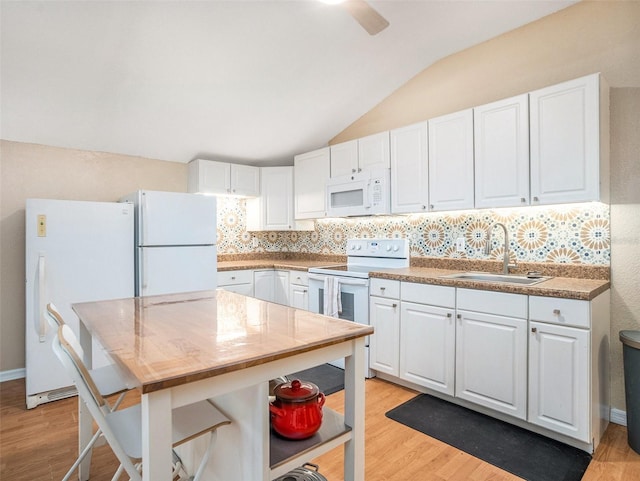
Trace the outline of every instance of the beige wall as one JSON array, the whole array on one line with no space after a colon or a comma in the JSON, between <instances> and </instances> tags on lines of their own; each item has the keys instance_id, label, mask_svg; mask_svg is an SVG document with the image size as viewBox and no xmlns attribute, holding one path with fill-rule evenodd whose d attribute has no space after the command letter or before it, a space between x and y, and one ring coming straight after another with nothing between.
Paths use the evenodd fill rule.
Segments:
<instances>
[{"instance_id":1,"label":"beige wall","mask_svg":"<svg viewBox=\"0 0 640 481\"><path fill-rule=\"evenodd\" d=\"M441 60L423 71L334 138L331 144L398 127L522 93L595 72L601 72L611 86L611 193L612 267L611 346L612 407L625 410L621 348L617 332L622 329L640 329L640 194L640 76L640 1L584 2Z\"/></svg>"},{"instance_id":2,"label":"beige wall","mask_svg":"<svg viewBox=\"0 0 640 481\"><path fill-rule=\"evenodd\" d=\"M187 164L153 160L121 155L65 149L30 144L2 141L0 147L0 371L24 368L24 320L25 276L24 263L25 225L24 220L25 198L40 198L105 201L115 201L124 195L141 188L154 190L187 191Z\"/></svg>"}]
</instances>

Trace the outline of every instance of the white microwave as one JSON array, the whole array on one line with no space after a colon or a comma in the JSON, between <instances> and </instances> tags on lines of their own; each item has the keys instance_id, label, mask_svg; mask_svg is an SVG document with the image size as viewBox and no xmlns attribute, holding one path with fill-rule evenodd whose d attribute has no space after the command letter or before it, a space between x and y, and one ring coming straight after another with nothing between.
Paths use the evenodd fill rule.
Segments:
<instances>
[{"instance_id":1,"label":"white microwave","mask_svg":"<svg viewBox=\"0 0 640 481\"><path fill-rule=\"evenodd\" d=\"M329 217L364 216L369 215L390 214L390 169L374 169L369 171L365 171L344 176L329 179L326 184L327 209Z\"/></svg>"}]
</instances>

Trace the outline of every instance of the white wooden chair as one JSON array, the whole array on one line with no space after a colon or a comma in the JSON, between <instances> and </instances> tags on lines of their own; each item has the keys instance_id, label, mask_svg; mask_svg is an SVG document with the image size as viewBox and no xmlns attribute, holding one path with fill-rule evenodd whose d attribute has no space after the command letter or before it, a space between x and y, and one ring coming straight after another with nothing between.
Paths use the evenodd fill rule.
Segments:
<instances>
[{"instance_id":1,"label":"white wooden chair","mask_svg":"<svg viewBox=\"0 0 640 481\"><path fill-rule=\"evenodd\" d=\"M111 481L116 481L124 469L132 481L141 481L140 469L144 469L140 462L142 454L141 411L140 404L119 410L112 410L99 391L90 373L84 365L80 356L69 340L74 341L75 335L68 325L64 325L58 328L58 333L53 342L54 351L75 383L79 393L104 436L121 464ZM217 428L231 422L209 401L207 400L174 409L172 413L173 425L173 447L210 432L209 445L194 477L187 478L190 480L199 481L211 454L216 434Z\"/></svg>"},{"instance_id":2,"label":"white wooden chair","mask_svg":"<svg viewBox=\"0 0 640 481\"><path fill-rule=\"evenodd\" d=\"M110 411L116 410L120 405L127 393L132 388L122 376L116 366L112 365L108 365L88 371L95 383L97 389L103 397L120 394L113 405L107 405ZM62 481L68 481L71 477L73 473L92 449L102 433L99 428L62 479ZM60 327L66 324L62 316L53 303L49 303L46 307L45 315L51 327L57 331ZM82 358L83 353L75 335L67 341L69 341L78 355Z\"/></svg>"}]
</instances>

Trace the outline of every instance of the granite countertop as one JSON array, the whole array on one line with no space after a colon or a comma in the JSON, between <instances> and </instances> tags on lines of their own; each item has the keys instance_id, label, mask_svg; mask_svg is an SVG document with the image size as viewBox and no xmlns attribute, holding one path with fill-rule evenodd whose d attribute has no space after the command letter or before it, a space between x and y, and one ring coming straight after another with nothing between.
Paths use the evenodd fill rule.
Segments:
<instances>
[{"instance_id":1,"label":"granite countertop","mask_svg":"<svg viewBox=\"0 0 640 481\"><path fill-rule=\"evenodd\" d=\"M345 262L326 260L312 260L290 259L270 259L265 259L243 260L218 261L218 271L224 271L250 269L281 269L305 271L313 267L322 267L343 264Z\"/></svg>"},{"instance_id":2,"label":"granite countertop","mask_svg":"<svg viewBox=\"0 0 640 481\"><path fill-rule=\"evenodd\" d=\"M474 271L498 273L502 263L495 261L452 259L411 258L411 267L376 271L370 273L371 278L377 278L438 285L541 296L583 300L591 300L610 288L609 267L556 264L520 264L515 273L525 275L529 271L540 271L543 276L552 278L536 284L527 286L507 283L444 278L442 276L468 271ZM346 263L346 257L340 256L285 255L274 253L273 255L263 254L257 258L249 260L243 255L222 257L218 263L218 271L249 269L284 269L305 271L309 268L330 266Z\"/></svg>"},{"instance_id":3,"label":"granite countertop","mask_svg":"<svg viewBox=\"0 0 640 481\"><path fill-rule=\"evenodd\" d=\"M533 285L522 285L499 282L492 282L445 278L441 277L465 271L422 267L410 267L399 269L390 269L382 271L371 272L370 277L377 278L455 287L477 289L530 295L583 300L591 300L610 288L610 280L593 279L562 277L554 277Z\"/></svg>"}]
</instances>

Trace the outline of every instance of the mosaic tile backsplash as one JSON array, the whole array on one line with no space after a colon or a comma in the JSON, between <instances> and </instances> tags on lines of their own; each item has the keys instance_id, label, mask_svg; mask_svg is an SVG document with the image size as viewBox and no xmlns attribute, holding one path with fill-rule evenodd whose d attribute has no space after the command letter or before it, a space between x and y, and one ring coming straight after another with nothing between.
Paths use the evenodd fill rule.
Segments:
<instances>
[{"instance_id":1,"label":"mosaic tile backsplash","mask_svg":"<svg viewBox=\"0 0 640 481\"><path fill-rule=\"evenodd\" d=\"M595 203L509 209L478 210L393 216L384 216L338 219L323 219L315 221L315 231L259 232L246 232L246 200L234 198L218 197L218 254L241 254L275 252L295 252L321 254L344 255L348 238L409 238L412 257L427 257L459 259L502 259L504 248L504 235L502 229L494 227L491 237L492 248L488 257L484 252L488 227L499 221L508 228L511 259L520 262L541 262L606 266L610 265L610 218L608 205ZM461 237L465 239L465 249L461 252L456 251L456 239Z\"/></svg>"}]
</instances>

